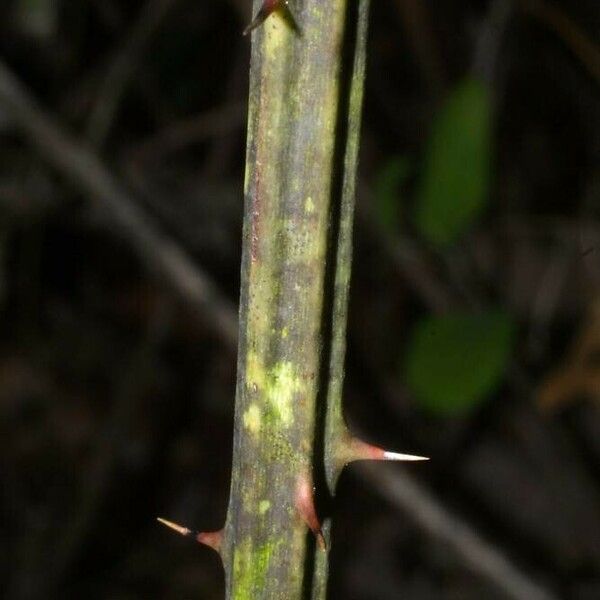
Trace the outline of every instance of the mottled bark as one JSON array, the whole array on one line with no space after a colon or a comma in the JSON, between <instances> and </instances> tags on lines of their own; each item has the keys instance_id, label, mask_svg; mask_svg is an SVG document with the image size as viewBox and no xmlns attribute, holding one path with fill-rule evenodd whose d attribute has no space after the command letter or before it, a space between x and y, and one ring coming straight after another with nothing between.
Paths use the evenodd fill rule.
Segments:
<instances>
[{"instance_id":1,"label":"mottled bark","mask_svg":"<svg viewBox=\"0 0 600 600\"><path fill-rule=\"evenodd\" d=\"M333 392L339 398L343 370L346 300L349 275L351 221L362 90L367 4L365 0L307 0L292 6L300 31L295 31L281 13L274 12L253 34L247 160L238 371L231 494L222 548L227 580L227 597L237 600L302 599L311 587L306 578L314 575L319 584L314 597L324 597L325 551L308 536L309 528L320 535L313 499L313 479L325 466L322 454L325 406L318 406L327 396L330 363L335 377ZM339 233L345 241L343 251L336 251ZM311 567L312 552L320 553ZM336 332L331 343L332 322Z\"/></svg>"}]
</instances>

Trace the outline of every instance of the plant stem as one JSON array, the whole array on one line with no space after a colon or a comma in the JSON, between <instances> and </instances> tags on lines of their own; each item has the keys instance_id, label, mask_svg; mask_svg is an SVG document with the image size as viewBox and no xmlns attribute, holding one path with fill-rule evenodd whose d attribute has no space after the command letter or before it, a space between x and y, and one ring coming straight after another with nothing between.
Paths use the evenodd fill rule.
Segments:
<instances>
[{"instance_id":1,"label":"plant stem","mask_svg":"<svg viewBox=\"0 0 600 600\"><path fill-rule=\"evenodd\" d=\"M301 7L294 6L302 33L298 34L277 11L253 35L242 270L240 332L231 495L222 548L227 580L227 597L236 600L284 599L293 600L303 598L314 569L310 567L314 543L307 535L307 525L320 537L320 529L314 508L313 465L324 467L318 439L323 437L318 401L328 386L327 368L332 353L343 353L335 359L336 385L341 385L344 344L328 339L332 321L345 336L345 307L349 274L349 246L335 253L338 232L349 242L351 225L362 81L347 85L353 74L362 80L362 68L355 69L356 29L356 0L305 0ZM366 35L367 2L360 1L361 35ZM334 293L335 317L328 282L333 278L343 294ZM322 548L318 556L316 574L327 571Z\"/></svg>"}]
</instances>

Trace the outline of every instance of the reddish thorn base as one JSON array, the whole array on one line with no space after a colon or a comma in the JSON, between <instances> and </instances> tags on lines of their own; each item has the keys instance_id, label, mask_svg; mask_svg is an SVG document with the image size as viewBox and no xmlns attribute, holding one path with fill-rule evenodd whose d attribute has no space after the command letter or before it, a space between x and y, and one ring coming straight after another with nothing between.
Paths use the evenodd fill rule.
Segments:
<instances>
[{"instance_id":1,"label":"reddish thorn base","mask_svg":"<svg viewBox=\"0 0 600 600\"><path fill-rule=\"evenodd\" d=\"M311 477L307 475L301 475L298 479L295 498L295 504L300 516L316 537L318 545L325 551L326 545L320 522L316 513L314 498L314 489Z\"/></svg>"},{"instance_id":2,"label":"reddish thorn base","mask_svg":"<svg viewBox=\"0 0 600 600\"><path fill-rule=\"evenodd\" d=\"M196 541L213 549L217 552L220 552L222 546L223 534L223 530L220 530L212 532L201 532L196 535Z\"/></svg>"},{"instance_id":3,"label":"reddish thorn base","mask_svg":"<svg viewBox=\"0 0 600 600\"><path fill-rule=\"evenodd\" d=\"M244 35L248 35L252 31L259 26L276 10L281 7L281 0L265 0L263 4L258 12L256 16L253 20L243 32Z\"/></svg>"}]
</instances>

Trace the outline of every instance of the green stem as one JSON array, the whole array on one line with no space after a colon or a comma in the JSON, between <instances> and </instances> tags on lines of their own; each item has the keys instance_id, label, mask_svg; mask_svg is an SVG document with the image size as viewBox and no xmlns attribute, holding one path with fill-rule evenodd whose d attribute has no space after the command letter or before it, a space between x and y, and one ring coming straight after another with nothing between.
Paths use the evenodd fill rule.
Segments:
<instances>
[{"instance_id":1,"label":"green stem","mask_svg":"<svg viewBox=\"0 0 600 600\"><path fill-rule=\"evenodd\" d=\"M316 568L306 569L315 543L307 536L307 525L318 532L313 499L313 465L323 464L323 456L315 456L319 391L329 386L322 380L324 349L331 347L330 355L344 349L339 340L328 339L333 310L327 294L327 271L344 269L334 279L348 282L350 266L342 257L350 248L337 252L337 262L331 263L332 233L339 232L349 242L352 215L341 204L352 206L362 85L354 83L350 99L343 78L362 73L363 56L348 73L343 70L344 53L347 49L346 13L353 0L306 0L296 10L302 35L298 35L277 11L253 35L245 205L238 372L231 495L222 548L227 580L227 597L235 600L302 599L309 573L326 572L326 555L320 548ZM341 301L336 296L334 324L344 326L347 288ZM367 1L360 0L362 23L366 22ZM350 222L336 222L340 214Z\"/></svg>"},{"instance_id":2,"label":"green stem","mask_svg":"<svg viewBox=\"0 0 600 600\"><path fill-rule=\"evenodd\" d=\"M345 425L343 414L342 400L346 346L347 312L352 260L352 239L355 203L356 175L357 170L366 62L366 48L368 28L368 16L370 0L359 0L357 22L355 49L349 95L347 125L347 139L345 147L344 164L335 269L331 335L331 348L329 361L324 448L325 473L330 494L334 495L337 479L343 467L348 461L346 457L347 443L350 435Z\"/></svg>"}]
</instances>

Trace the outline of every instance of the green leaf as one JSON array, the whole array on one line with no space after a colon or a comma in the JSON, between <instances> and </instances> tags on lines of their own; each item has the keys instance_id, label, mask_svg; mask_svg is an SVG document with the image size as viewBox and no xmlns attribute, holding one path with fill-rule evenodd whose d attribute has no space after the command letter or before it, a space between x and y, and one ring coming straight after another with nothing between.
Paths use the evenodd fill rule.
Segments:
<instances>
[{"instance_id":1,"label":"green leaf","mask_svg":"<svg viewBox=\"0 0 600 600\"><path fill-rule=\"evenodd\" d=\"M491 155L491 116L489 95L486 87L480 81L469 79L458 86L449 97L435 121L426 154L423 174L417 194L416 215L416 225L421 234L430 242L437 245L447 245L462 235L486 207L490 177Z\"/></svg>"},{"instance_id":2,"label":"green leaf","mask_svg":"<svg viewBox=\"0 0 600 600\"><path fill-rule=\"evenodd\" d=\"M411 173L411 167L409 159L404 156L397 156L388 160L384 166L378 172L374 182L375 217L382 228L389 233L396 233L400 225L400 203L401 191Z\"/></svg>"},{"instance_id":3,"label":"green leaf","mask_svg":"<svg viewBox=\"0 0 600 600\"><path fill-rule=\"evenodd\" d=\"M476 315L463 315L431 316L418 323L411 339L406 362L406 378L416 400L424 408L439 415L453 416L464 415L481 403L500 381L510 358L515 330L513 321L506 312L494 311Z\"/></svg>"}]
</instances>

